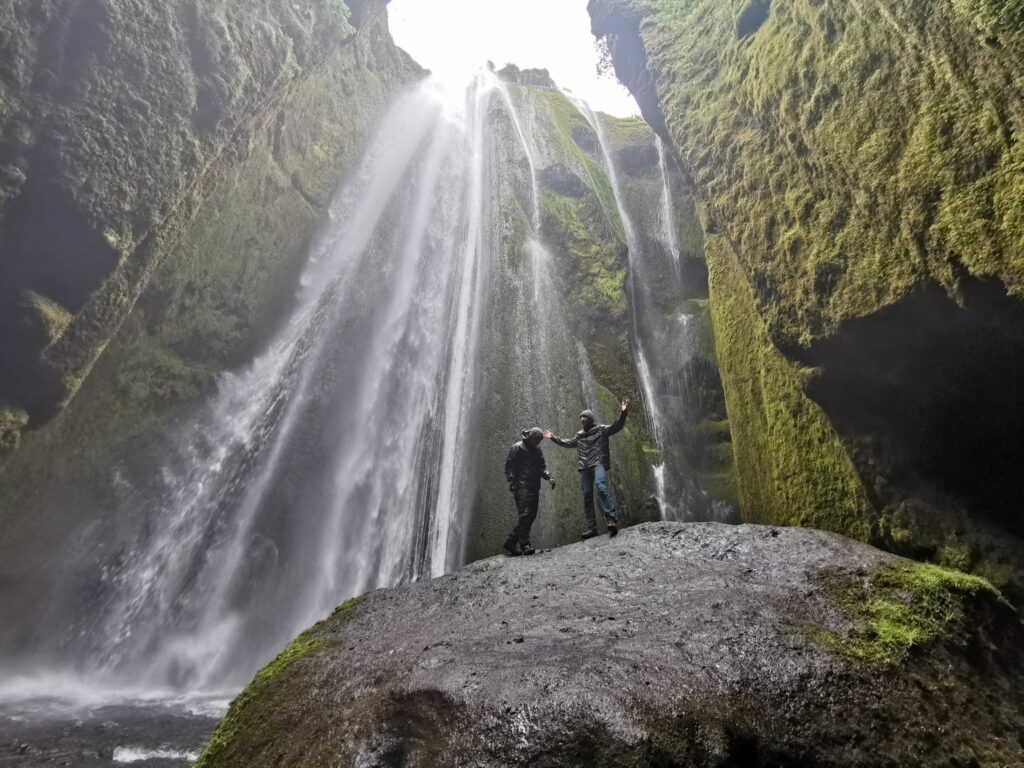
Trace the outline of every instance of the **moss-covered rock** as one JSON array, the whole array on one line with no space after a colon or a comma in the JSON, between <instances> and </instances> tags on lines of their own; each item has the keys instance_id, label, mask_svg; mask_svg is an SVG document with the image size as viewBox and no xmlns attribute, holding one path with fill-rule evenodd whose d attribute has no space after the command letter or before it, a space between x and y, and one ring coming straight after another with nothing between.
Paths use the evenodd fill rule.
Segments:
<instances>
[{"instance_id":1,"label":"moss-covered rock","mask_svg":"<svg viewBox=\"0 0 1024 768\"><path fill-rule=\"evenodd\" d=\"M401 764L413 766L652 766L823 765L860 768L968 763L984 766L1017 765L1024 757L1018 734L1024 723L1024 668L1018 651L1024 630L1019 617L989 585L976 578L904 560L833 534L810 530L704 524L651 523L626 529L616 539L601 538L525 558L490 558L441 578L371 593L353 611L329 618L304 636L302 648L319 639L319 649L275 672L262 673L227 717L200 768Z\"/></svg>"},{"instance_id":2,"label":"moss-covered rock","mask_svg":"<svg viewBox=\"0 0 1024 768\"><path fill-rule=\"evenodd\" d=\"M20 440L20 433L28 420L28 416L23 410L6 406L0 406L0 455L4 452L17 447Z\"/></svg>"},{"instance_id":3,"label":"moss-covered rock","mask_svg":"<svg viewBox=\"0 0 1024 768\"><path fill-rule=\"evenodd\" d=\"M1021 558L1018 474L1024 422L1012 381L1019 380L1024 281L1021 144L1013 139L1024 122L1021 16L1017 2L859 3L590 0L593 30L608 41L618 75L633 90L646 118L674 148L700 199L707 233L719 237L717 279L712 278L711 305L745 306L743 324L720 306L714 310L718 349L733 430L740 493L751 519L795 522L794 508L840 494L846 501L807 512L805 522L843 531L919 557L966 563L980 572L998 574L1012 595L1021 595ZM890 523L908 504L919 511L910 527Z\"/></svg>"},{"instance_id":4,"label":"moss-covered rock","mask_svg":"<svg viewBox=\"0 0 1024 768\"><path fill-rule=\"evenodd\" d=\"M368 45L383 9L382 2L367 3L357 29L344 2L324 0L253 7L239 2L209 6L179 1L143 9L133 2L76 3L51 0L40 3L11 3L0 9L1 78L4 108L0 114L0 152L6 171L0 174L0 238L5 256L0 266L0 396L29 412L34 426L53 416L70 400L167 257L186 240L197 210L205 214L255 150L267 152L265 210L272 210L274 187L299 193L296 200L323 203L335 183L346 145L365 130L365 117L346 126L345 111L334 111L330 130L323 119L343 102L352 115L360 102L374 101L416 68L392 47L388 71L380 70ZM378 68L377 85L359 84L358 72ZM22 326L41 321L47 333L22 333ZM349 72L328 86L343 59ZM216 262L220 253L210 251L202 258ZM309 224L296 222L293 230L308 230Z\"/></svg>"},{"instance_id":5,"label":"moss-covered rock","mask_svg":"<svg viewBox=\"0 0 1024 768\"><path fill-rule=\"evenodd\" d=\"M332 650L344 640L343 628L344 622L360 602L361 598L353 598L346 601L333 612L330 617L309 628L297 637L260 671L246 687L231 703L228 710L196 763L197 768L202 768L232 764L247 764L273 748L278 740L273 728L266 727L275 723L277 708L275 704L277 697L284 695L280 677L296 664L316 664L315 655ZM247 735L252 733L263 734L263 739L254 741L248 740ZM240 753L239 746L246 743L246 750Z\"/></svg>"},{"instance_id":6,"label":"moss-covered rock","mask_svg":"<svg viewBox=\"0 0 1024 768\"><path fill-rule=\"evenodd\" d=\"M720 235L710 235L706 240L712 315L736 462L741 510L746 521L800 525L833 530L863 541L869 540L875 514L854 466L822 410L802 393L802 378L807 373L784 358L772 345L750 288L728 241Z\"/></svg>"}]
</instances>

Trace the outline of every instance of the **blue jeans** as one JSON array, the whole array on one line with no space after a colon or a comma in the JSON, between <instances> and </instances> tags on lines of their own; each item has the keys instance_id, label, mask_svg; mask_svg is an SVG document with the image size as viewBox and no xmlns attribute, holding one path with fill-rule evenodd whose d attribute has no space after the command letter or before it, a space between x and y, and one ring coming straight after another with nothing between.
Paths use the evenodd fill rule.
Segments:
<instances>
[{"instance_id":1,"label":"blue jeans","mask_svg":"<svg viewBox=\"0 0 1024 768\"><path fill-rule=\"evenodd\" d=\"M596 485L599 500L602 511L607 523L617 524L614 502L610 495L607 485L607 478L608 472L601 464L580 471L581 487L583 495L584 512L586 517L587 526L588 530L597 530L597 524L594 506L594 486Z\"/></svg>"}]
</instances>

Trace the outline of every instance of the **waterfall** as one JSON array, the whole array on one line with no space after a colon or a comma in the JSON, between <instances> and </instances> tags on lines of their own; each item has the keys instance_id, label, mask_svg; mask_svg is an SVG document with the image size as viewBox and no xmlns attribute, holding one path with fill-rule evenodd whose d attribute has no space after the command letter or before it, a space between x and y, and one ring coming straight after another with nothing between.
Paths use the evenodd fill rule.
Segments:
<instances>
[{"instance_id":1,"label":"waterfall","mask_svg":"<svg viewBox=\"0 0 1024 768\"><path fill-rule=\"evenodd\" d=\"M491 205L485 192L493 185L490 138L485 125L494 92L494 77L481 73L462 99L453 99L431 80L400 96L382 123L357 173L332 202L329 217L301 278L294 308L265 352L244 370L222 376L216 396L179 436L154 488L137 489L146 522L130 551L105 576L106 602L83 635L91 640L79 653L81 670L96 679L201 690L237 686L292 636L346 598L377 587L444 573L462 564L466 515L475 478L464 470L475 447L462 439L476 418L481 318L488 292Z\"/></svg>"},{"instance_id":2,"label":"waterfall","mask_svg":"<svg viewBox=\"0 0 1024 768\"><path fill-rule=\"evenodd\" d=\"M659 168L662 184L662 234L664 241L668 246L677 270L679 269L681 253L676 232L671 192L664 145L661 137L656 134L655 139L658 156Z\"/></svg>"},{"instance_id":3,"label":"waterfall","mask_svg":"<svg viewBox=\"0 0 1024 768\"><path fill-rule=\"evenodd\" d=\"M457 93L428 78L397 97L375 131L362 162L333 199L300 277L294 301L265 349L245 368L221 375L214 394L163 438L160 467L117 468L116 506L104 518L133 526L104 564L90 595L52 630L52 645L24 651L43 679L66 672L89 689L210 693L235 690L294 636L347 598L380 587L447 573L465 563L474 526L488 514L488 539L473 538L476 554L494 554L493 529L514 522L501 467L521 428L575 425L580 407L601 407L587 351L570 330L558 263L545 243L541 170L559 163L559 147L543 134L549 118L523 90L483 71ZM643 308L646 281L641 247L597 119L584 110L597 132L629 242L634 354L662 464L656 475L662 511L682 508L673 480L671 414L664 403L665 377L656 334ZM576 473L574 452L550 449L547 462L561 480L556 491L543 493L534 536L550 545L577 537L579 492L570 478ZM671 232L670 209L665 209L657 228ZM54 586L65 603L74 584Z\"/></svg>"}]
</instances>

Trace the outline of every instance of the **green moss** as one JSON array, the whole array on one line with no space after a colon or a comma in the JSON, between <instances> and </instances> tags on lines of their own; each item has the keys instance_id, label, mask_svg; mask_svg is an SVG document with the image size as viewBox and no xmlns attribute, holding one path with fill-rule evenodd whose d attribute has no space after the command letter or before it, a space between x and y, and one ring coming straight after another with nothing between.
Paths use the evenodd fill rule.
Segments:
<instances>
[{"instance_id":1,"label":"green moss","mask_svg":"<svg viewBox=\"0 0 1024 768\"><path fill-rule=\"evenodd\" d=\"M608 237L608 232L601 225L600 213L593 195L578 199L557 194L547 189L542 189L544 240L558 257L560 285L569 305L569 316L577 330L577 335L584 339L589 350L598 346L598 336L606 337L611 329L618 329L624 344L627 307L624 285L626 273L624 247L618 240Z\"/></svg>"},{"instance_id":2,"label":"green moss","mask_svg":"<svg viewBox=\"0 0 1024 768\"><path fill-rule=\"evenodd\" d=\"M597 112L597 116L601 121L607 141L611 144L613 148L630 145L652 143L653 133L649 125L639 116L620 118Z\"/></svg>"},{"instance_id":3,"label":"green moss","mask_svg":"<svg viewBox=\"0 0 1024 768\"><path fill-rule=\"evenodd\" d=\"M868 540L876 516L850 458L821 409L802 393L803 373L777 351L757 310L752 291L729 243L719 234L707 238L710 298L720 369L731 429L738 481L738 492L744 519L751 522L808 526L835 531L863 541Z\"/></svg>"},{"instance_id":4,"label":"green moss","mask_svg":"<svg viewBox=\"0 0 1024 768\"><path fill-rule=\"evenodd\" d=\"M933 279L954 291L964 275L1000 278L1014 294L1024 293L1024 248L1019 201L1024 193L1024 147L1013 139L1024 117L1017 96L1024 82L1019 49L1005 51L977 32L1017 45L1023 5L1017 0L948 0L927 8L908 1L854 7L801 0L772 6L770 17L750 38L736 36L736 4L699 0L683 3L654 0L615 0L640 16L640 29L670 133L684 167L734 243L773 341L785 349L829 333L843 320L869 314L897 301L923 280ZM993 73L982 82L977 72Z\"/></svg>"},{"instance_id":5,"label":"green moss","mask_svg":"<svg viewBox=\"0 0 1024 768\"><path fill-rule=\"evenodd\" d=\"M621 242L625 243L625 231L620 218L611 183L597 156L592 156L579 145L573 135L574 131L592 135L593 141L597 145L597 138L585 118L573 104L559 91L547 89L533 89L533 95L544 112L538 118L547 126L545 134L558 140L559 148L573 158L584 176L584 181L597 197L603 217L612 231L612 235Z\"/></svg>"},{"instance_id":6,"label":"green moss","mask_svg":"<svg viewBox=\"0 0 1024 768\"><path fill-rule=\"evenodd\" d=\"M260 733L260 725L273 712L274 703L271 691L279 677L299 660L312 656L337 644L336 636L330 643L321 636L326 628L332 628L358 605L362 598L356 597L346 601L333 612L331 616L303 632L269 663L259 671L243 692L231 702L227 713L219 724L196 764L196 768L208 768L229 763L239 757L231 753L239 736L244 734L246 743L255 742L259 744L266 740L272 742L272 734Z\"/></svg>"},{"instance_id":7,"label":"green moss","mask_svg":"<svg viewBox=\"0 0 1024 768\"><path fill-rule=\"evenodd\" d=\"M934 565L909 562L883 565L871 578L859 578L849 574L827 574L822 578L827 591L850 619L861 626L845 637L825 630L815 633L816 639L846 656L875 664L892 664L904 660L912 649L957 636L965 630L965 602L980 593L988 593L998 599L998 592L984 579Z\"/></svg>"},{"instance_id":8,"label":"green moss","mask_svg":"<svg viewBox=\"0 0 1024 768\"><path fill-rule=\"evenodd\" d=\"M40 326L44 332L47 344L52 343L61 337L73 319L73 315L57 302L33 291L24 291L21 296L22 306L30 311L30 315Z\"/></svg>"},{"instance_id":9,"label":"green moss","mask_svg":"<svg viewBox=\"0 0 1024 768\"><path fill-rule=\"evenodd\" d=\"M28 422L28 415L23 409L0 405L0 453L16 448L20 441L20 434Z\"/></svg>"}]
</instances>

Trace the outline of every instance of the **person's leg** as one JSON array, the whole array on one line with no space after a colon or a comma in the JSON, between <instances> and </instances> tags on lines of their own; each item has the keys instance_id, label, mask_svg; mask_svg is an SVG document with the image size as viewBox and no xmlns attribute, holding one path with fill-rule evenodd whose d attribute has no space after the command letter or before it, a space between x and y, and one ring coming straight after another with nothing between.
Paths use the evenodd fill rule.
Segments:
<instances>
[{"instance_id":1,"label":"person's leg","mask_svg":"<svg viewBox=\"0 0 1024 768\"><path fill-rule=\"evenodd\" d=\"M530 530L537 514L539 503L539 494L535 494L526 498L524 502L524 508L520 515L518 531L518 538L521 550L523 554L533 554L534 550L530 542Z\"/></svg>"},{"instance_id":2,"label":"person's leg","mask_svg":"<svg viewBox=\"0 0 1024 768\"><path fill-rule=\"evenodd\" d=\"M593 490L594 482L594 468L588 468L580 471L581 487L583 499L584 512L588 531L597 531L597 524L594 506Z\"/></svg>"},{"instance_id":3,"label":"person's leg","mask_svg":"<svg viewBox=\"0 0 1024 768\"><path fill-rule=\"evenodd\" d=\"M524 502L517 491L513 496L516 508L517 518L516 524L508 536L502 548L510 554L520 554L520 530L522 526L524 514Z\"/></svg>"},{"instance_id":4,"label":"person's leg","mask_svg":"<svg viewBox=\"0 0 1024 768\"><path fill-rule=\"evenodd\" d=\"M601 508L607 522L617 524L617 517L615 511L615 506L607 485L607 471L602 465L598 465L595 469L594 477Z\"/></svg>"}]
</instances>

